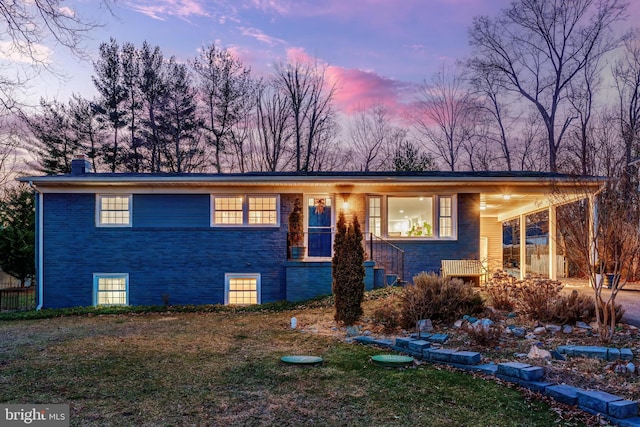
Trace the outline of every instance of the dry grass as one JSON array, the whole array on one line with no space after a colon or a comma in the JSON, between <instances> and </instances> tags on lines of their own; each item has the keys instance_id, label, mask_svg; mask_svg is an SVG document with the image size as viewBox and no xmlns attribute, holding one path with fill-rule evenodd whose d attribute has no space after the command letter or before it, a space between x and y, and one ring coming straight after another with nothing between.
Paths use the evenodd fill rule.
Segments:
<instances>
[{"instance_id":1,"label":"dry grass","mask_svg":"<svg viewBox=\"0 0 640 427\"><path fill-rule=\"evenodd\" d=\"M581 425L576 421L567 421L546 405L511 388L465 374L427 365L404 370L387 370L369 364L369 356L381 352L375 348L342 343L336 336L344 339L344 332L336 329L331 308L317 308L277 313L225 313L135 314L73 317L0 323L0 403L70 403L72 425L128 426L200 425L224 426L373 426L429 425L434 426L498 426ZM326 361L322 366L305 368L283 365L278 359L286 354L310 354L322 356ZM289 321L294 315L305 332L290 330Z\"/></svg>"}]
</instances>

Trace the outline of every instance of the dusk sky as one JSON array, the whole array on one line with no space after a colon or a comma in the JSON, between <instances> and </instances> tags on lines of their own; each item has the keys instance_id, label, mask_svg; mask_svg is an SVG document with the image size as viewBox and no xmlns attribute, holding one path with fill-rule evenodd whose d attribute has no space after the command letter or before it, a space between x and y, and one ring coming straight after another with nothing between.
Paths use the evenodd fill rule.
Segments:
<instances>
[{"instance_id":1,"label":"dusk sky","mask_svg":"<svg viewBox=\"0 0 640 427\"><path fill-rule=\"evenodd\" d=\"M83 16L99 21L103 26L93 31L87 45L90 54L96 57L99 43L114 37L119 43L130 42L140 47L145 40L160 47L166 58L173 56L184 61L193 59L200 48L211 43L229 49L258 75L266 75L272 63L294 57L314 57L328 66L328 77L338 83L337 106L346 113L375 102L381 102L393 106L411 97L411 86L430 78L444 64L452 64L469 53L467 33L473 17L481 14L496 16L511 0L205 0L115 0L111 14L95 0L72 0L62 3ZM41 97L66 101L73 92L90 99L95 93L91 80L93 65L69 56L63 49L56 48L51 58L56 68L68 75L69 80L60 82L48 77L31 89L31 97L36 100ZM640 1L633 0L629 10L630 17L625 26L630 26L640 18Z\"/></svg>"}]
</instances>

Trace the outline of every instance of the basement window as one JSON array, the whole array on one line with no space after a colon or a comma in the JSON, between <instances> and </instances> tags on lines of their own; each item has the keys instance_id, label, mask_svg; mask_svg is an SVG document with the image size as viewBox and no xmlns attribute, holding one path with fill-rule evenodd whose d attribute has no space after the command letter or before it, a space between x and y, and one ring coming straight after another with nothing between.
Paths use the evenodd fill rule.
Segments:
<instances>
[{"instance_id":1,"label":"basement window","mask_svg":"<svg viewBox=\"0 0 640 427\"><path fill-rule=\"evenodd\" d=\"M248 273L244 274L240 273L225 273L225 304L232 305L241 305L260 304L260 289L261 281L260 274L252 273Z\"/></svg>"},{"instance_id":2,"label":"basement window","mask_svg":"<svg viewBox=\"0 0 640 427\"><path fill-rule=\"evenodd\" d=\"M128 305L128 289L129 275L124 273L120 274L108 273L96 273L94 276L94 305Z\"/></svg>"}]
</instances>

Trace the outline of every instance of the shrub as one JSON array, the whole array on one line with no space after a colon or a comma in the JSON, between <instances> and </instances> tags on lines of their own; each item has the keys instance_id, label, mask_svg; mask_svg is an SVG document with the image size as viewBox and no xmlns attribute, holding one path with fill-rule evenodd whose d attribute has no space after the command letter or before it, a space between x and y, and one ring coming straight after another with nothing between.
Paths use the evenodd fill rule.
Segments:
<instances>
[{"instance_id":1,"label":"shrub","mask_svg":"<svg viewBox=\"0 0 640 427\"><path fill-rule=\"evenodd\" d=\"M595 303L593 297L588 295L581 295L575 290L573 290L570 295L560 295L553 304L552 308L550 321L566 324L572 324L578 321L591 322L595 315Z\"/></svg>"},{"instance_id":2,"label":"shrub","mask_svg":"<svg viewBox=\"0 0 640 427\"><path fill-rule=\"evenodd\" d=\"M379 306L373 311L372 316L374 322L384 327L385 331L389 331L393 330L401 325L401 318L397 300L394 295L386 300L385 303Z\"/></svg>"},{"instance_id":3,"label":"shrub","mask_svg":"<svg viewBox=\"0 0 640 427\"><path fill-rule=\"evenodd\" d=\"M503 330L502 326L496 323L489 325L468 325L466 328L467 335L473 343L483 346L491 346L497 344L502 336Z\"/></svg>"},{"instance_id":4,"label":"shrub","mask_svg":"<svg viewBox=\"0 0 640 427\"><path fill-rule=\"evenodd\" d=\"M516 278L503 271L497 271L490 280L487 286L487 292L495 309L502 310L513 310L516 305L515 296L517 287L516 282L517 282Z\"/></svg>"},{"instance_id":5,"label":"shrub","mask_svg":"<svg viewBox=\"0 0 640 427\"><path fill-rule=\"evenodd\" d=\"M423 319L429 319L433 321L452 322L464 314L473 314L482 312L484 306L481 296L475 293L472 284L464 282L458 279L446 279L431 273L422 272L413 278L414 284L406 286L403 290L401 298L402 326L406 328L414 327L417 321Z\"/></svg>"},{"instance_id":6,"label":"shrub","mask_svg":"<svg viewBox=\"0 0 640 427\"><path fill-rule=\"evenodd\" d=\"M563 285L559 282L549 279L532 276L529 276L518 283L515 294L516 308L521 311L533 320L547 321L552 319L553 311L553 305L559 298Z\"/></svg>"}]
</instances>

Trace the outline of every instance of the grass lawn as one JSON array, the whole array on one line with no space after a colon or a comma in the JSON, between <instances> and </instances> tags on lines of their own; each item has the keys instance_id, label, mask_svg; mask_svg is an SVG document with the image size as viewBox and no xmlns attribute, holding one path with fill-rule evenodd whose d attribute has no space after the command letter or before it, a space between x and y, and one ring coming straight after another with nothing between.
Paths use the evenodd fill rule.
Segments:
<instances>
[{"instance_id":1,"label":"grass lawn","mask_svg":"<svg viewBox=\"0 0 640 427\"><path fill-rule=\"evenodd\" d=\"M168 313L85 316L35 320L0 322L0 403L69 403L71 408L71 425L130 426L201 425L224 426L540 426L580 424L564 421L547 405L500 384L427 364L404 370L383 369L369 363L369 356L382 352L374 348L339 342L335 337L289 330L290 318L297 315L300 324L313 322L315 318L332 316L332 310L319 308L275 313ZM320 355L326 360L322 366L306 367L283 365L279 358L291 354Z\"/></svg>"}]
</instances>

